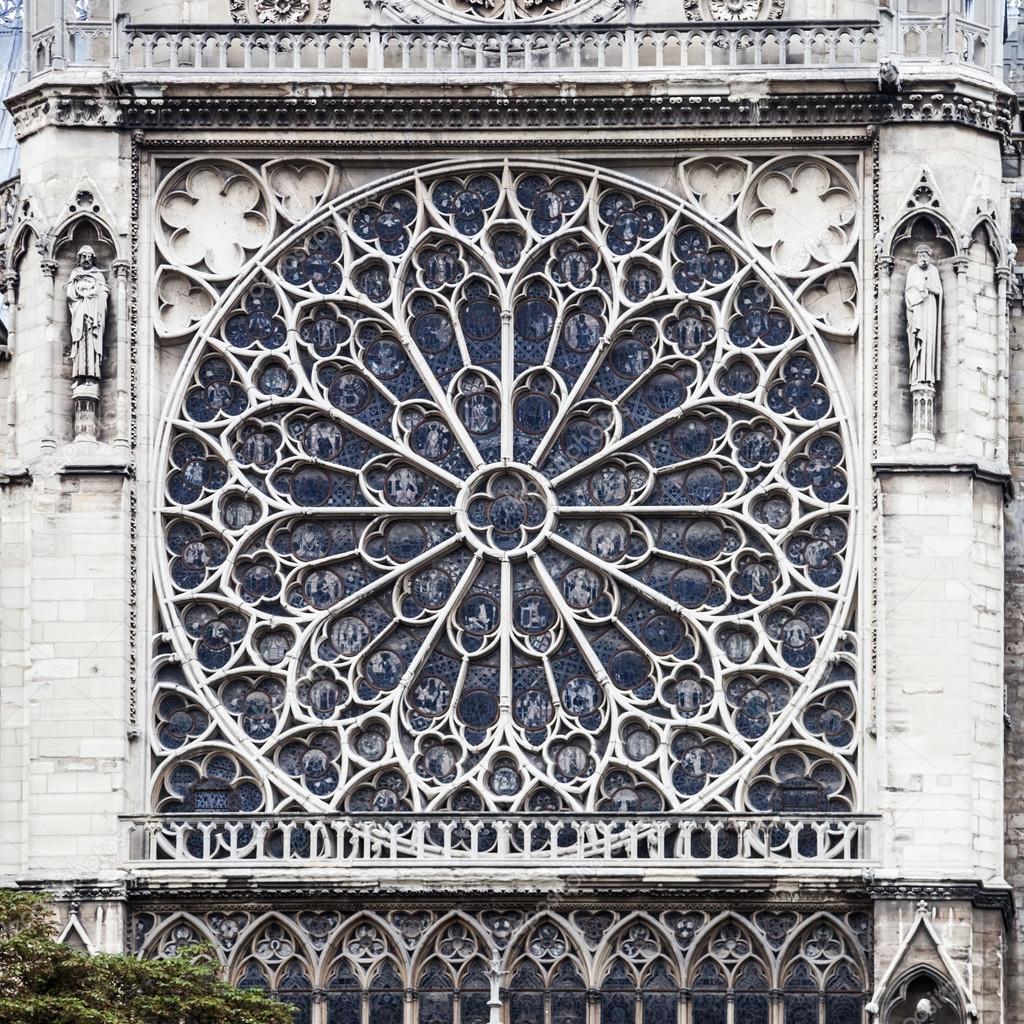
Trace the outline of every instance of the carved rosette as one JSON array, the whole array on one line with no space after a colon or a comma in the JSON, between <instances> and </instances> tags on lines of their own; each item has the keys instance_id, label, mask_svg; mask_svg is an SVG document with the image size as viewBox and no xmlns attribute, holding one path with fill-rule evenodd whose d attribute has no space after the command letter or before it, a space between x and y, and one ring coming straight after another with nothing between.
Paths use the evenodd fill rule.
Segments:
<instances>
[{"instance_id":1,"label":"carved rosette","mask_svg":"<svg viewBox=\"0 0 1024 1024\"><path fill-rule=\"evenodd\" d=\"M230 8L233 21L237 24L258 24L282 26L290 25L321 24L327 21L330 8L330 0L231 0Z\"/></svg>"},{"instance_id":2,"label":"carved rosette","mask_svg":"<svg viewBox=\"0 0 1024 1024\"><path fill-rule=\"evenodd\" d=\"M778 20L785 14L786 0L684 0L684 11L688 19L694 21L728 22Z\"/></svg>"}]
</instances>

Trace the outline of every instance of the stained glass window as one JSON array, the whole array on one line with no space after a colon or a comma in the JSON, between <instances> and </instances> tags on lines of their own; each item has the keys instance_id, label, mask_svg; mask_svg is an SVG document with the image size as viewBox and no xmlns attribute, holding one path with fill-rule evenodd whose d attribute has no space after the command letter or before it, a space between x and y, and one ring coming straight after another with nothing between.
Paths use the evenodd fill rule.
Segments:
<instances>
[{"instance_id":1,"label":"stained glass window","mask_svg":"<svg viewBox=\"0 0 1024 1024\"><path fill-rule=\"evenodd\" d=\"M578 166L481 164L429 170L322 205L253 260L248 239L231 251L247 269L231 278L211 256L205 274L225 281L225 292L184 361L162 438L164 559L159 575L162 615L186 675L157 693L158 805L169 812L299 809L349 812L594 810L639 813L706 808L805 814L856 807L856 679L851 655L835 655L851 615L853 540L849 443L827 353L794 300L736 241L691 204L628 179ZM170 183L167 203L180 204L183 187Z\"/></svg>"}]
</instances>

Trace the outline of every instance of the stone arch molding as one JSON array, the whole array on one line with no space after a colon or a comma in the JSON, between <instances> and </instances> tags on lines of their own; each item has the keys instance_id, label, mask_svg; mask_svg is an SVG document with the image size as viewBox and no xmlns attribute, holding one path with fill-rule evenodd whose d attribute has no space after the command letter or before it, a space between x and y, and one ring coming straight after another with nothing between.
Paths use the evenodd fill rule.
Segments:
<instances>
[{"instance_id":1,"label":"stone arch molding","mask_svg":"<svg viewBox=\"0 0 1024 1024\"><path fill-rule=\"evenodd\" d=\"M848 810L858 808L858 693L853 625L855 457L841 388L820 332L829 325L799 301L803 290L854 259L859 234L853 185L839 165L798 159L757 167L736 160L735 197L712 196L692 160L680 171L686 199L589 165L548 161L454 161L399 175L331 200L327 174L312 174L291 213L248 165L197 160L168 175L156 200L162 268L208 298L177 336L189 342L163 420L157 453L157 590L168 645L153 693L154 804L162 811L479 811ZM771 233L790 188L814 197L821 222L806 245L786 227L782 254ZM240 234L213 238L202 226L229 220Z\"/></svg>"}]
</instances>

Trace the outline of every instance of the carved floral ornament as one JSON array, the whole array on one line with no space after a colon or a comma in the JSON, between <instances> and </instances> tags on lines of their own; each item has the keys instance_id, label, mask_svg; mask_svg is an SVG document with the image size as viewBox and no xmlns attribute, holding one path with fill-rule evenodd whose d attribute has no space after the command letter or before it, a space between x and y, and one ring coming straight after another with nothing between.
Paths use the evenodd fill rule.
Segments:
<instances>
[{"instance_id":1,"label":"carved floral ornament","mask_svg":"<svg viewBox=\"0 0 1024 1024\"><path fill-rule=\"evenodd\" d=\"M496 909L472 915L403 910L350 917L332 910L285 915L214 911L197 915L177 914L157 923L151 914L140 915L135 922L147 956L167 956L203 940L219 953L233 981L270 992L295 1006L298 1024L315 1020L315 995L324 1000L326 1019L386 1024L436 1020L464 1024L491 1019L492 992L502 1000L502 1019L512 1022L587 1020L589 1001L597 1001L601 1020L674 1024L684 989L696 1020L722 1021L733 1015L745 1024L768 1024L772 1002L780 1002L786 1018L812 1024L860 1024L868 974L862 942L870 928L870 919L861 912L809 915L793 910L712 916L700 910L647 913L568 911L558 914Z\"/></svg>"},{"instance_id":2,"label":"carved floral ornament","mask_svg":"<svg viewBox=\"0 0 1024 1024\"><path fill-rule=\"evenodd\" d=\"M784 16L787 0L684 0L684 9L688 19L694 21L726 22L768 20L778 20Z\"/></svg>"},{"instance_id":3,"label":"carved floral ornament","mask_svg":"<svg viewBox=\"0 0 1024 1024\"><path fill-rule=\"evenodd\" d=\"M570 18L580 20L585 14L595 21L605 20L617 7L609 0L411 0L411 6L427 19L471 23L482 21L555 21ZM330 12L330 0L231 0L230 8L234 22L276 25L296 25L327 22ZM684 0L684 13L690 21L723 22L777 20L784 16L786 0ZM403 8L395 5L394 9L401 17Z\"/></svg>"},{"instance_id":4,"label":"carved floral ornament","mask_svg":"<svg viewBox=\"0 0 1024 1024\"><path fill-rule=\"evenodd\" d=\"M232 18L235 23L247 24L284 25L322 24L327 21L330 11L330 0L230 0L230 7Z\"/></svg>"},{"instance_id":5,"label":"carved floral ornament","mask_svg":"<svg viewBox=\"0 0 1024 1024\"><path fill-rule=\"evenodd\" d=\"M448 163L321 204L291 229L265 177L226 163L198 162L170 175L156 207L173 211L159 242L168 270L156 284L160 298L191 280L218 297L190 346L162 428L164 559L157 577L164 625L185 675L159 678L154 698L154 809L170 813L212 810L480 811L851 810L857 806L857 684L852 634L853 544L849 439L831 364L806 310L703 212L699 193L686 201L589 166L553 163ZM223 209L202 208L205 220L255 226L236 243L207 239L189 211L218 193ZM762 173L747 167L733 210L743 210ZM682 169L683 182L706 179L695 162ZM248 261L234 278L225 274L231 260ZM857 221L843 221L852 246Z\"/></svg>"},{"instance_id":6,"label":"carved floral ornament","mask_svg":"<svg viewBox=\"0 0 1024 1024\"><path fill-rule=\"evenodd\" d=\"M585 14L595 21L605 20L616 8L615 0L410 0L409 8L417 12L414 20L431 22L472 24L486 21L543 22L582 18ZM322 24L327 22L330 12L330 0L231 0L232 18L236 23L278 25ZM409 20L402 3L390 6L400 20ZM711 0L715 4L727 4L733 0Z\"/></svg>"}]
</instances>

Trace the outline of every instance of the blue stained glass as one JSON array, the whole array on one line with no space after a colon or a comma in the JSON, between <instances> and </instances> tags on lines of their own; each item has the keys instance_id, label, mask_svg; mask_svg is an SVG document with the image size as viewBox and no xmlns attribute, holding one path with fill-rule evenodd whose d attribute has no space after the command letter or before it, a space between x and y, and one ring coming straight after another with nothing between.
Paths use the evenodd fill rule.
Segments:
<instances>
[{"instance_id":1,"label":"blue stained glass","mask_svg":"<svg viewBox=\"0 0 1024 1024\"><path fill-rule=\"evenodd\" d=\"M571 285L576 288L582 288L593 280L593 273L599 262L598 254L591 246L571 243L556 247L555 279Z\"/></svg>"},{"instance_id":2,"label":"blue stained glass","mask_svg":"<svg viewBox=\"0 0 1024 1024\"><path fill-rule=\"evenodd\" d=\"M387 272L383 267L376 265L371 265L359 273L356 279L356 285L359 291L373 302L383 302L390 296L391 287Z\"/></svg>"},{"instance_id":3,"label":"blue stained glass","mask_svg":"<svg viewBox=\"0 0 1024 1024\"><path fill-rule=\"evenodd\" d=\"M364 360L367 367L374 375L382 380L390 380L398 376L406 368L408 361L402 347L398 342L390 340L382 340L374 342L364 350Z\"/></svg>"},{"instance_id":4,"label":"blue stained glass","mask_svg":"<svg viewBox=\"0 0 1024 1024\"><path fill-rule=\"evenodd\" d=\"M754 391L758 382L758 375L756 369L749 363L742 359L736 359L731 362L719 377L719 385L723 393L727 395L735 395L748 394Z\"/></svg>"},{"instance_id":5,"label":"blue stained glass","mask_svg":"<svg viewBox=\"0 0 1024 1024\"><path fill-rule=\"evenodd\" d=\"M521 257L524 245L523 236L518 231L504 230L495 234L492 242L495 259L499 266L505 269L512 269L517 265Z\"/></svg>"},{"instance_id":6,"label":"blue stained glass","mask_svg":"<svg viewBox=\"0 0 1024 1024\"><path fill-rule=\"evenodd\" d=\"M486 435L494 431L500 422L500 406L498 400L491 395L484 393L476 393L468 396L460 406L460 418L470 432L476 435Z\"/></svg>"},{"instance_id":7,"label":"blue stained glass","mask_svg":"<svg viewBox=\"0 0 1024 1024\"><path fill-rule=\"evenodd\" d=\"M320 310L314 317L303 322L299 330L300 337L313 348L317 355L324 356L333 355L337 350L351 335L351 328L347 321L341 320L328 310Z\"/></svg>"},{"instance_id":8,"label":"blue stained glass","mask_svg":"<svg viewBox=\"0 0 1024 1024\"><path fill-rule=\"evenodd\" d=\"M671 411L681 405L685 397L686 391L686 383L679 375L667 372L657 374L650 378L644 388L644 397L647 402L656 413L661 414Z\"/></svg>"},{"instance_id":9,"label":"blue stained glass","mask_svg":"<svg viewBox=\"0 0 1024 1024\"><path fill-rule=\"evenodd\" d=\"M626 296L630 301L637 302L641 301L659 289L661 282L659 273L652 267L642 264L638 264L629 269L626 276L625 289Z\"/></svg>"},{"instance_id":10,"label":"blue stained glass","mask_svg":"<svg viewBox=\"0 0 1024 1024\"><path fill-rule=\"evenodd\" d=\"M455 442L451 430L443 420L433 418L429 418L422 421L413 431L410 438L413 450L432 462L438 462L446 456L453 450Z\"/></svg>"},{"instance_id":11,"label":"blue stained glass","mask_svg":"<svg viewBox=\"0 0 1024 1024\"><path fill-rule=\"evenodd\" d=\"M585 312L580 312L572 315L566 319L563 329L562 336L567 347L573 352L583 354L589 354L597 348L602 334L602 323L596 316Z\"/></svg>"},{"instance_id":12,"label":"blue stained glass","mask_svg":"<svg viewBox=\"0 0 1024 1024\"><path fill-rule=\"evenodd\" d=\"M676 810L732 765L728 743L716 748L702 731L706 715L748 743L772 742L783 710L805 735L844 758L858 727L848 692L806 697L807 667L833 655L828 625L847 629L848 467L813 334L792 349L791 303L747 270L742 281L715 228L687 223L685 207L601 175L487 168L420 172L414 183L342 203L266 255L259 279L217 317L217 335L189 367L165 475L168 508L166 575L172 599L194 609L202 587L212 595L184 632L199 676L215 674L212 699L228 704L223 673L247 683L232 715L245 735L311 794L337 797L338 808L392 812L417 806L475 814L492 806L547 810L564 804L536 775L573 784L573 806L604 811ZM635 1024L674 1024L677 979L654 990L641 973L605 995L601 1015ZM304 742L286 756L275 735L292 727L271 684L291 677L296 711L307 720ZM184 746L211 727L194 720L188 705L160 718L163 742ZM317 724L347 745L344 774L325 750L306 743ZM762 1021L765 991L736 986L736 1005L754 1023ZM814 781L814 801L847 800L844 777ZM196 790L211 809L240 802L229 784ZM500 723L501 657L512 659L507 729ZM698 742L674 747L670 763L653 766L663 742L676 743L685 721ZM339 984L332 996L355 996L345 1013L370 1013L365 991ZM751 784L751 798L770 810L782 800L780 783L767 796ZM467 993L451 990L453 1022L466 1023ZM519 474L533 485L509 492L499 480ZM774 659L786 666L786 679L764 673ZM539 995L542 1018L555 1012L549 993ZM566 998L586 1006L582 979ZM492 732L514 749L491 752ZM570 827L556 838L564 845L580 838ZM639 769L622 777L614 759ZM243 615L228 621L224 598Z\"/></svg>"},{"instance_id":13,"label":"blue stained glass","mask_svg":"<svg viewBox=\"0 0 1024 1024\"><path fill-rule=\"evenodd\" d=\"M492 338L500 332L501 324L501 314L497 303L491 299L479 299L468 303L461 309L460 322L468 339L480 341Z\"/></svg>"},{"instance_id":14,"label":"blue stained glass","mask_svg":"<svg viewBox=\"0 0 1024 1024\"><path fill-rule=\"evenodd\" d=\"M652 667L648 659L642 652L632 649L620 650L613 656L608 667L609 676L615 684L625 689L633 689L643 684L649 676Z\"/></svg>"},{"instance_id":15,"label":"blue stained glass","mask_svg":"<svg viewBox=\"0 0 1024 1024\"><path fill-rule=\"evenodd\" d=\"M603 445L604 439L603 431L597 424L590 421L579 419L572 419L567 424L560 441L561 448L568 455L570 462L577 463L599 451Z\"/></svg>"},{"instance_id":16,"label":"blue stained glass","mask_svg":"<svg viewBox=\"0 0 1024 1024\"><path fill-rule=\"evenodd\" d=\"M453 325L445 314L436 312L422 314L415 319L412 326L412 337L423 352L430 354L436 354L447 348L453 342L455 335Z\"/></svg>"},{"instance_id":17,"label":"blue stained glass","mask_svg":"<svg viewBox=\"0 0 1024 1024\"><path fill-rule=\"evenodd\" d=\"M284 366L274 363L264 365L257 378L257 386L263 394L282 397L290 393L294 387L294 381L289 372Z\"/></svg>"},{"instance_id":18,"label":"blue stained glass","mask_svg":"<svg viewBox=\"0 0 1024 1024\"><path fill-rule=\"evenodd\" d=\"M625 380L633 380L639 377L651 364L653 357L649 346L636 339L625 339L614 344L610 350L608 361L613 371Z\"/></svg>"},{"instance_id":19,"label":"blue stained glass","mask_svg":"<svg viewBox=\"0 0 1024 1024\"><path fill-rule=\"evenodd\" d=\"M515 406L515 422L520 429L530 434L544 434L554 421L557 410L556 404L550 396L543 394L529 394L520 399Z\"/></svg>"},{"instance_id":20,"label":"blue stained glass","mask_svg":"<svg viewBox=\"0 0 1024 1024\"><path fill-rule=\"evenodd\" d=\"M481 729L487 728L495 723L498 717L498 703L496 695L486 690L475 689L464 692L459 704L459 716L468 725Z\"/></svg>"},{"instance_id":21,"label":"blue stained glass","mask_svg":"<svg viewBox=\"0 0 1024 1024\"><path fill-rule=\"evenodd\" d=\"M405 224L400 212L389 209L381 213L377 218L375 224L377 234L381 241L387 243L393 243L405 238L404 228Z\"/></svg>"},{"instance_id":22,"label":"blue stained glass","mask_svg":"<svg viewBox=\"0 0 1024 1024\"><path fill-rule=\"evenodd\" d=\"M556 314L554 306L548 301L540 299L529 299L517 305L514 316L514 322L517 333L527 340L534 341L539 341L549 339L554 326Z\"/></svg>"},{"instance_id":23,"label":"blue stained glass","mask_svg":"<svg viewBox=\"0 0 1024 1024\"><path fill-rule=\"evenodd\" d=\"M301 507L312 507L324 505L327 501L331 490L330 479L326 473L321 470L313 468L304 468L295 473L291 478L290 489L294 501Z\"/></svg>"}]
</instances>

